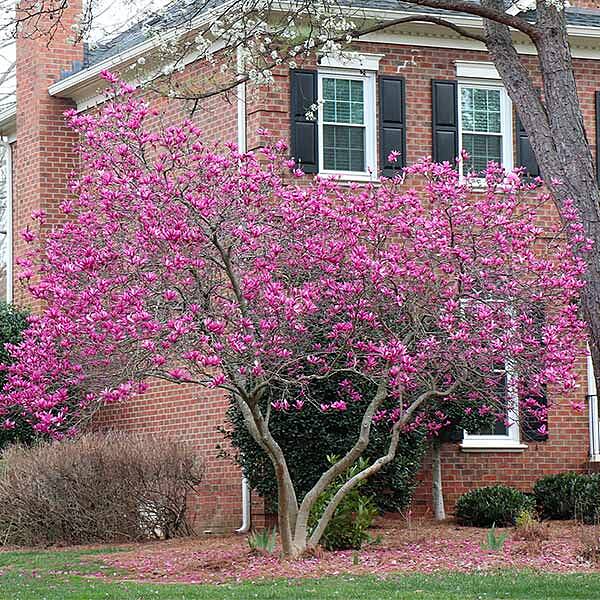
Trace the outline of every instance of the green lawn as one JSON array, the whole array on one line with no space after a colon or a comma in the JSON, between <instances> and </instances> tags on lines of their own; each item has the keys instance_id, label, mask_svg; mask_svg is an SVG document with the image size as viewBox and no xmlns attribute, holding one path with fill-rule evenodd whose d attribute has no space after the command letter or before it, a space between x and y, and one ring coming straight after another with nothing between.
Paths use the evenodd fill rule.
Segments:
<instances>
[{"instance_id":1,"label":"green lawn","mask_svg":"<svg viewBox=\"0 0 600 600\"><path fill-rule=\"evenodd\" d=\"M600 598L600 575L535 575L531 573L504 572L492 575L467 575L459 574L398 576L384 580L367 577L345 577L298 581L274 581L267 583L211 586L201 585L139 584L124 582L108 582L84 576L104 570L94 559L94 551L23 552L0 553L0 600L223 600L303 600L313 598L320 600L392 600L594 600Z\"/></svg>"}]
</instances>

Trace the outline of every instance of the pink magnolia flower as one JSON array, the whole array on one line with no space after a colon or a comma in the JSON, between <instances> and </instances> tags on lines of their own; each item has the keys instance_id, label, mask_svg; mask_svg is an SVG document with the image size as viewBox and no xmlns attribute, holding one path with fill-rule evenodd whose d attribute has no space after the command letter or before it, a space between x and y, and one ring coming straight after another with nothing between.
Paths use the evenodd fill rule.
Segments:
<instances>
[{"instance_id":1,"label":"pink magnolia flower","mask_svg":"<svg viewBox=\"0 0 600 600\"><path fill-rule=\"evenodd\" d=\"M20 277L34 298L47 308L32 320L21 343L9 349L14 359L0 404L4 419L27 418L46 434L63 435L100 405L119 402L145 390L148 375L223 390L245 402L278 389L291 401L273 400L273 408L302 411L308 402L326 412L367 407L379 387L387 393L375 402L374 419L379 425L438 432L467 399L466 414L506 415L506 404L489 391L498 388L498 365L509 363L530 388L521 397L539 398L546 383L559 391L574 389L585 330L577 312L586 269L582 255L590 246L572 203L565 202L562 216L570 236L550 236L539 225L539 212L549 200L517 174L490 163L484 173L487 187L473 193L470 176L463 180L452 166L425 159L403 170L403 178L382 180L381 185L347 185L330 178L305 178L281 141L255 152L241 153L234 142L217 145L206 140L191 120L156 129L156 112L107 72L104 76L122 96L90 115L68 111L68 121L80 140L81 171L70 185L71 195L62 205L66 221L50 229L37 214L45 242L19 259ZM540 404L523 400L522 411L542 417ZM313 393L320 384L333 390L329 399ZM69 394L72 389L84 390L75 403Z\"/></svg>"}]
</instances>

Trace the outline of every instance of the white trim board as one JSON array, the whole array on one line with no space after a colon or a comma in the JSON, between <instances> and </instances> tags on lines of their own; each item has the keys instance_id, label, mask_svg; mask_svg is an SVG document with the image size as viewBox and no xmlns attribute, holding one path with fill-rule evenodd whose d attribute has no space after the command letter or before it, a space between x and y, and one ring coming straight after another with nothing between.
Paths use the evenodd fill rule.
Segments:
<instances>
[{"instance_id":1,"label":"white trim board","mask_svg":"<svg viewBox=\"0 0 600 600\"><path fill-rule=\"evenodd\" d=\"M318 61L319 67L338 69L345 69L378 71L381 59L385 57L385 54L362 53L356 52L346 52L338 57L334 57L329 55L322 55Z\"/></svg>"},{"instance_id":2,"label":"white trim board","mask_svg":"<svg viewBox=\"0 0 600 600\"><path fill-rule=\"evenodd\" d=\"M500 82L501 78L496 69L493 63L489 62L455 60L456 70L456 76L461 79L490 80L494 80Z\"/></svg>"},{"instance_id":3,"label":"white trim board","mask_svg":"<svg viewBox=\"0 0 600 600\"><path fill-rule=\"evenodd\" d=\"M421 31L411 31L405 30L397 33L379 32L360 37L360 41L393 45L419 46L433 48L445 48L457 50L466 50L479 51L487 53L487 49L483 43L477 41L449 35L436 35ZM577 59L600 60L600 41L594 40L594 46L579 46L572 43L571 48L572 57ZM518 53L522 55L537 55L534 46L529 44L516 42L515 47Z\"/></svg>"}]
</instances>

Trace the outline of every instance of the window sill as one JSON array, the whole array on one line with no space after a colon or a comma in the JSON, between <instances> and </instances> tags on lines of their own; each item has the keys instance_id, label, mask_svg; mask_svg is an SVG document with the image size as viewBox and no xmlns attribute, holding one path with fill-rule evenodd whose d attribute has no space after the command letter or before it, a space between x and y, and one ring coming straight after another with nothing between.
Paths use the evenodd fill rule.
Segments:
<instances>
[{"instance_id":1,"label":"window sill","mask_svg":"<svg viewBox=\"0 0 600 600\"><path fill-rule=\"evenodd\" d=\"M464 441L459 445L462 452L472 453L501 452L524 452L528 447L528 445L516 442L494 441L479 441L472 440L468 441Z\"/></svg>"},{"instance_id":2,"label":"window sill","mask_svg":"<svg viewBox=\"0 0 600 600\"><path fill-rule=\"evenodd\" d=\"M317 173L321 179L331 179L336 180L341 182L345 182L368 183L378 183L380 182L379 178L373 176L368 174L359 174L361 173L354 174L344 173L322 172Z\"/></svg>"}]
</instances>

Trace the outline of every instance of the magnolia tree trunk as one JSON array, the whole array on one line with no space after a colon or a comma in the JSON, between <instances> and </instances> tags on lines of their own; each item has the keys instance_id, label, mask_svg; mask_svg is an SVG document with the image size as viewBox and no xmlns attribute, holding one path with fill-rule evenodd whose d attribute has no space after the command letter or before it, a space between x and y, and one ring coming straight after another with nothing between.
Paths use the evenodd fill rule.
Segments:
<instances>
[{"instance_id":1,"label":"magnolia tree trunk","mask_svg":"<svg viewBox=\"0 0 600 600\"><path fill-rule=\"evenodd\" d=\"M359 459L369 444L373 417L387 396L387 386L385 381L379 384L376 394L366 407L355 444L341 459L325 471L313 487L299 503L297 498L284 453L269 431L268 417L263 415L257 402L236 397L237 404L242 412L246 426L255 440L264 450L274 466L278 490L278 523L283 555L289 558L297 558L316 549L326 528L343 498L361 481L373 475L395 458L402 426L410 421L414 412L426 400L432 397L446 396L454 391L455 385L443 392L424 392L404 412L402 416L392 427L389 446L386 453L345 482L333 497L313 529L309 531L309 517L314 504L327 487Z\"/></svg>"},{"instance_id":2,"label":"magnolia tree trunk","mask_svg":"<svg viewBox=\"0 0 600 600\"><path fill-rule=\"evenodd\" d=\"M508 27L493 21L485 21L486 43L497 69L526 129L543 178L561 212L568 211L572 200L583 225L586 236L594 241L592 249L584 255L587 266L587 284L583 294L583 309L589 331L592 360L595 365L600 365L600 196L593 157L584 128L584 121L579 101L566 28L564 11L559 11L543 2L538 2L537 8L539 35L533 41L536 47L543 86L541 92L535 89L528 72L517 54ZM484 0L482 5L504 10L503 0ZM596 371L596 382L600 386L600 371Z\"/></svg>"},{"instance_id":3,"label":"magnolia tree trunk","mask_svg":"<svg viewBox=\"0 0 600 600\"><path fill-rule=\"evenodd\" d=\"M435 519L441 521L446 519L443 491L442 477L441 454L442 443L437 440L435 440L432 445L432 497Z\"/></svg>"}]
</instances>

